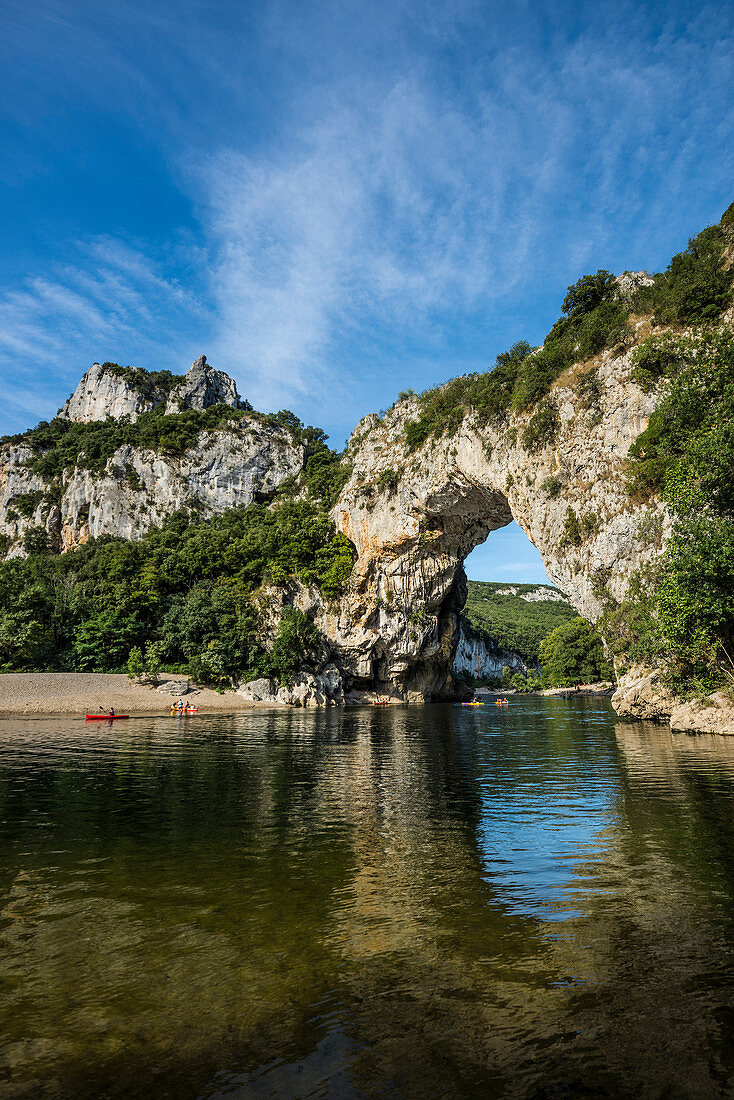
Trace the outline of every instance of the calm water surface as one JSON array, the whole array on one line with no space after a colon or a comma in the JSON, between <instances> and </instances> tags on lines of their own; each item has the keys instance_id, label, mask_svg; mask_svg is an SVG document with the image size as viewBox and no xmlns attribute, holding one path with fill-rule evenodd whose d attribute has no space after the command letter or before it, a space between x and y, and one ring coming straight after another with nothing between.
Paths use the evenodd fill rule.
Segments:
<instances>
[{"instance_id":1,"label":"calm water surface","mask_svg":"<svg viewBox=\"0 0 734 1100\"><path fill-rule=\"evenodd\" d=\"M709 1097L734 1095L734 739L673 736L662 727L617 722L605 701L529 698L503 709L441 706L138 719L99 728L62 718L0 721L0 1097Z\"/></svg>"}]
</instances>

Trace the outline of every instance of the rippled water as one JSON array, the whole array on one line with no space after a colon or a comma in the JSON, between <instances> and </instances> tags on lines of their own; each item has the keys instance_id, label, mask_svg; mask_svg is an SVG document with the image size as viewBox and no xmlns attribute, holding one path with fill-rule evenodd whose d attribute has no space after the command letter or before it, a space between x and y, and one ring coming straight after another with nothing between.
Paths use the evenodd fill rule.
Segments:
<instances>
[{"instance_id":1,"label":"rippled water","mask_svg":"<svg viewBox=\"0 0 734 1100\"><path fill-rule=\"evenodd\" d=\"M527 698L504 708L412 707L139 719L100 728L65 719L0 720L0 1097L386 1097L729 1096L734 1090L734 739L680 737L654 725L618 723L605 701Z\"/></svg>"}]
</instances>

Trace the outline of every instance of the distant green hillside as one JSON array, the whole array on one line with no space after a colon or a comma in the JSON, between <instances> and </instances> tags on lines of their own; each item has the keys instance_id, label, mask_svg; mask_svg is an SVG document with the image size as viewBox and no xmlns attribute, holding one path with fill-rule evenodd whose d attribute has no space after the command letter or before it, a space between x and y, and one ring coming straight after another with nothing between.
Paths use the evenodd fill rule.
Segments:
<instances>
[{"instance_id":1,"label":"distant green hillside","mask_svg":"<svg viewBox=\"0 0 734 1100\"><path fill-rule=\"evenodd\" d=\"M567 603L552 598L559 590L546 585L496 583L469 580L468 585L468 599L462 614L474 631L494 641L499 647L519 653L526 661L536 663L541 642L555 628L577 616L577 612ZM537 592L548 592L550 598L530 602L522 596ZM518 594L506 595L497 593L510 588L515 589Z\"/></svg>"}]
</instances>

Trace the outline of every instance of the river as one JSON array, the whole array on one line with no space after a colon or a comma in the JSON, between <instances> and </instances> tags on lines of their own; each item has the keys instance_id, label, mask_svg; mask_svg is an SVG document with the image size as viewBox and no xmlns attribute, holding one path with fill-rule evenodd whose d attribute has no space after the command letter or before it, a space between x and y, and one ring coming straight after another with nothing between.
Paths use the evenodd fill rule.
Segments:
<instances>
[{"instance_id":1,"label":"river","mask_svg":"<svg viewBox=\"0 0 734 1100\"><path fill-rule=\"evenodd\" d=\"M527 697L502 708L420 707L255 711L235 715L137 719L99 727L64 718L2 719L0 732L0 1097L59 1097L618 1097L729 1097L734 1091L734 739L673 735L662 726L618 722L606 700Z\"/></svg>"}]
</instances>

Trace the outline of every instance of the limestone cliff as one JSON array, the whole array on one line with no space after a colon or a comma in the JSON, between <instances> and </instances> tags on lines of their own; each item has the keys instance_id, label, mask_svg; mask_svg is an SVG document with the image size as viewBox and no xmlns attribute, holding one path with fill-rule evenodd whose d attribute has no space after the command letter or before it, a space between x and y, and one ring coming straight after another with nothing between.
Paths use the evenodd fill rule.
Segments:
<instances>
[{"instance_id":1,"label":"limestone cliff","mask_svg":"<svg viewBox=\"0 0 734 1100\"><path fill-rule=\"evenodd\" d=\"M452 674L466 673L478 680L488 680L501 678L505 667L509 667L514 672L525 674L530 671L538 673L539 665L528 662L518 653L502 648L472 629L469 623L462 619L460 622L457 643L451 667Z\"/></svg>"},{"instance_id":2,"label":"limestone cliff","mask_svg":"<svg viewBox=\"0 0 734 1100\"><path fill-rule=\"evenodd\" d=\"M240 398L235 382L227 374L211 367L203 354L194 362L186 375L179 376L164 372L148 372L141 369L123 368L111 363L102 364L96 363L85 373L75 390L58 412L58 418L84 423L128 417L133 423L142 412L160 409L167 413L175 413L184 408L204 409L217 404L224 404L236 409L251 409L249 403Z\"/></svg>"},{"instance_id":3,"label":"limestone cliff","mask_svg":"<svg viewBox=\"0 0 734 1100\"><path fill-rule=\"evenodd\" d=\"M603 352L595 361L568 369L551 388L560 423L553 442L530 451L521 442L532 413L512 414L499 426L483 422L469 411L457 433L429 438L416 452L409 449L404 427L420 415L416 397L406 396L382 417L368 415L353 432L346 452L354 470L333 512L338 527L355 545L358 555L352 586L336 611L322 610L320 623L353 685L416 700L451 694L450 664L458 641L459 612L465 596L464 558L475 547L514 518L540 552L548 574L581 614L594 622L602 608L600 586L621 599L632 571L657 553L671 527L662 505L633 506L626 491L624 468L629 447L645 427L658 399L655 392L645 392L631 380L633 348L625 346ZM592 409L577 387L578 377L595 365L599 382ZM569 507L583 522L584 537L569 543L567 521ZM649 529L656 530L657 546L650 540Z\"/></svg>"},{"instance_id":4,"label":"limestone cliff","mask_svg":"<svg viewBox=\"0 0 734 1100\"><path fill-rule=\"evenodd\" d=\"M460 613L466 599L465 557L494 531L515 520L541 554L548 575L585 619L596 622L607 598L623 600L632 573L659 554L671 532L671 517L654 495L636 505L628 493L626 458L660 400L664 381L638 385L634 356L636 347L651 331L652 317L627 313L618 341L593 357L541 377L542 406L536 396L482 414L468 400L448 433L437 423L418 433L407 430L420 422L423 406L414 394L403 395L386 414L366 416L352 433L344 458L350 472L331 514L337 530L353 545L356 560L346 592L330 601L295 579L254 595L264 636L271 640L285 608L296 605L315 623L322 635L320 664L289 701L368 698L375 694L410 701L448 698L455 690L451 664L477 662L477 647L460 628ZM97 435L119 420L123 442L91 463L83 447L71 462L67 453L48 473L31 438L17 436L0 446L0 531L7 554L20 555L33 529L43 528L52 548L63 551L105 533L134 539L181 506L197 507L204 516L265 498L304 469L305 446L283 421L248 411L232 380L199 358L185 377L95 364L66 403L52 429ZM614 700L621 713L648 715L651 704L666 716L674 707L643 670L632 670ZM177 423L194 423L194 437L175 453L161 436L155 446L146 442L150 425L169 421L161 414L179 414ZM618 281L621 295L646 284L640 275ZM523 362L534 368L545 350L524 347ZM731 306L720 321L731 326L734 312Z\"/></svg>"},{"instance_id":5,"label":"limestone cliff","mask_svg":"<svg viewBox=\"0 0 734 1100\"><path fill-rule=\"evenodd\" d=\"M223 403L241 412L235 420L225 420L220 427L202 431L183 454L173 456L146 446L120 445L102 465L91 468L81 459L52 478L35 469L38 456L25 438L0 446L0 535L5 536L8 557L23 555L25 533L37 527L46 531L51 549L63 551L105 534L134 539L184 505L196 508L203 517L270 497L284 481L297 475L303 466L304 449L286 428L246 410L231 378L208 367L202 356L165 400L200 410ZM161 396L154 388L149 393L96 365L86 374L60 414L60 418L93 425L96 420L129 418L132 423L143 412L150 411Z\"/></svg>"}]
</instances>

